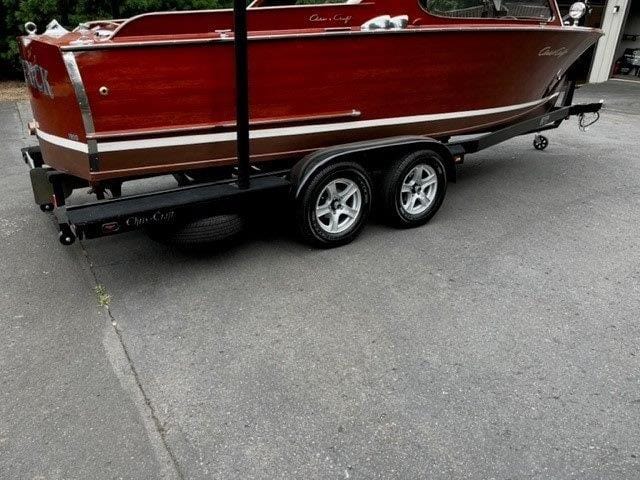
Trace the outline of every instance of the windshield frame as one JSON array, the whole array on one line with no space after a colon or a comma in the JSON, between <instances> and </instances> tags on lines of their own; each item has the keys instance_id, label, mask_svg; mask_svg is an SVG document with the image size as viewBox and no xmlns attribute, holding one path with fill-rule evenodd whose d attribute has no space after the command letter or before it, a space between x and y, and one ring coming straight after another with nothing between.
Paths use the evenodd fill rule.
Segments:
<instances>
[{"instance_id":1,"label":"windshield frame","mask_svg":"<svg viewBox=\"0 0 640 480\"><path fill-rule=\"evenodd\" d=\"M420 9L429 15L436 18L457 21L455 20L474 21L478 20L485 22L494 21L529 22L527 23L536 22L545 24L556 23L557 15L557 4L555 0L542 0L549 6L550 15L548 19L544 19L537 17L498 16L498 15L483 17L458 17L438 14L428 8L427 5L428 0L416 0ZM491 4L494 11L495 11L495 2L492 0L488 0L487 3Z\"/></svg>"}]
</instances>

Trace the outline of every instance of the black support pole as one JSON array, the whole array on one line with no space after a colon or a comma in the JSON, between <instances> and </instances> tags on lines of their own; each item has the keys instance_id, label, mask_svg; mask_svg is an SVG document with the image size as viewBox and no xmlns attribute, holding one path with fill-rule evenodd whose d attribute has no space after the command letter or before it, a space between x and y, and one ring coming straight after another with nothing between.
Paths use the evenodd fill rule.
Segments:
<instances>
[{"instance_id":1,"label":"black support pole","mask_svg":"<svg viewBox=\"0 0 640 480\"><path fill-rule=\"evenodd\" d=\"M238 180L238 188L247 190L250 186L250 156L249 133L249 104L248 65L247 16L246 0L234 0L234 22L235 56L236 96L237 136Z\"/></svg>"}]
</instances>

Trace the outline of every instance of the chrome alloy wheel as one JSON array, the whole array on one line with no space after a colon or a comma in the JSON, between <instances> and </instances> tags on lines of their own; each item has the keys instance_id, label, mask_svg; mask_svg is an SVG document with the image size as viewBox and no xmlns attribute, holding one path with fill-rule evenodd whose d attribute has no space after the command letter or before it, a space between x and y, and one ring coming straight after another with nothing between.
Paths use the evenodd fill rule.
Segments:
<instances>
[{"instance_id":1,"label":"chrome alloy wheel","mask_svg":"<svg viewBox=\"0 0 640 480\"><path fill-rule=\"evenodd\" d=\"M418 164L405 176L400 193L400 202L404 211L411 215L419 215L426 211L433 203L438 189L438 179L435 170L430 166L426 164Z\"/></svg>"},{"instance_id":2,"label":"chrome alloy wheel","mask_svg":"<svg viewBox=\"0 0 640 480\"><path fill-rule=\"evenodd\" d=\"M354 181L344 178L338 178L327 184L319 196L316 205L315 213L319 225L326 233L333 234L340 234L350 229L356 222L362 211L362 192L358 186Z\"/></svg>"}]
</instances>

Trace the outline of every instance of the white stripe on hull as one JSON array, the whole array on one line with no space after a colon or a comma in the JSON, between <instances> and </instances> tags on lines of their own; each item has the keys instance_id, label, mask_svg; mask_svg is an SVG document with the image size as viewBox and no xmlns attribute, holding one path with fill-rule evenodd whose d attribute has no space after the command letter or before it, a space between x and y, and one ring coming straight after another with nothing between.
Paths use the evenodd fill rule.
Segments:
<instances>
[{"instance_id":1,"label":"white stripe on hull","mask_svg":"<svg viewBox=\"0 0 640 480\"><path fill-rule=\"evenodd\" d=\"M44 140L49 143L68 149L78 151L83 153L88 154L88 148L87 144L82 142L76 141L50 134L39 129L37 129L36 134L38 138Z\"/></svg>"},{"instance_id":2,"label":"white stripe on hull","mask_svg":"<svg viewBox=\"0 0 640 480\"><path fill-rule=\"evenodd\" d=\"M296 136L337 131L353 130L380 127L424 123L448 120L463 117L478 117L510 112L538 106L558 97L559 93L553 95L536 101L519 104L493 108L476 110L378 119L335 123L260 129L250 131L250 139L273 138L291 136ZM202 134L197 134L122 141L108 141L98 144L98 153L102 153L143 149L193 145L232 141L236 141L236 131L222 133ZM37 136L50 143L66 148L88 154L87 144L57 136L47 133L41 130L37 130Z\"/></svg>"}]
</instances>

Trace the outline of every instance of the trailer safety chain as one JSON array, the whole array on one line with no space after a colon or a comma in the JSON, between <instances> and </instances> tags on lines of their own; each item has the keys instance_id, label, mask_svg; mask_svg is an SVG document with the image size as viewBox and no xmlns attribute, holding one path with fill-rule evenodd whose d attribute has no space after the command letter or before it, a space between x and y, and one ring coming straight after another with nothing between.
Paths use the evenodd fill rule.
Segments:
<instances>
[{"instance_id":1,"label":"trailer safety chain","mask_svg":"<svg viewBox=\"0 0 640 480\"><path fill-rule=\"evenodd\" d=\"M579 114L578 118L579 120L579 128L582 132L586 132L589 127L599 121L600 117L600 112L592 112L591 117L587 117L587 114L583 113Z\"/></svg>"}]
</instances>

